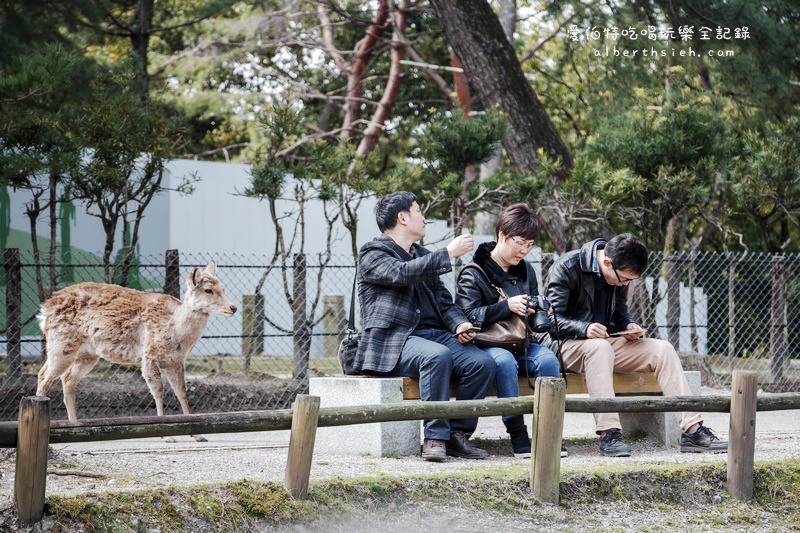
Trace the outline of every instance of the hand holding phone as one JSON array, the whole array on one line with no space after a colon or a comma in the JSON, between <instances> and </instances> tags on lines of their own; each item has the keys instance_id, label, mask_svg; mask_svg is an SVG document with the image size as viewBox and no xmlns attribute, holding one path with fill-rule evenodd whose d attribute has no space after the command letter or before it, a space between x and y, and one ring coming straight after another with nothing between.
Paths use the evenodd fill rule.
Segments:
<instances>
[{"instance_id":1,"label":"hand holding phone","mask_svg":"<svg viewBox=\"0 0 800 533\"><path fill-rule=\"evenodd\" d=\"M475 332L476 333L482 330L481 329L481 328L474 326L471 327L466 329L460 332L451 334L450 338L454 338L463 333L471 332Z\"/></svg>"}]
</instances>

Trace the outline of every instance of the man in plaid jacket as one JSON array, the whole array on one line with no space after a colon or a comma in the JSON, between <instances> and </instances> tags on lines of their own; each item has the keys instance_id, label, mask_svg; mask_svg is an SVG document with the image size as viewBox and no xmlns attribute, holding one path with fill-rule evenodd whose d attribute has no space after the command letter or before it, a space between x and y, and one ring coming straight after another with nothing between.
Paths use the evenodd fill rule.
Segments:
<instances>
[{"instance_id":1,"label":"man in plaid jacket","mask_svg":"<svg viewBox=\"0 0 800 533\"><path fill-rule=\"evenodd\" d=\"M355 369L365 374L412 377L419 380L422 401L449 401L451 376L459 381L457 399L483 399L494 377L496 363L486 352L469 343L475 336L472 326L440 279L440 275L451 271L451 258L458 257L472 250L474 245L471 234L457 237L445 248L431 252L415 243L425 235L425 220L413 193L397 192L383 196L376 207L376 222L383 234L362 246L358 261L359 298L362 316L362 334L354 364ZM426 420L424 426L423 460L442 462L449 456L477 459L486 459L487 453L471 444L468 439L477 426L477 418Z\"/></svg>"}]
</instances>

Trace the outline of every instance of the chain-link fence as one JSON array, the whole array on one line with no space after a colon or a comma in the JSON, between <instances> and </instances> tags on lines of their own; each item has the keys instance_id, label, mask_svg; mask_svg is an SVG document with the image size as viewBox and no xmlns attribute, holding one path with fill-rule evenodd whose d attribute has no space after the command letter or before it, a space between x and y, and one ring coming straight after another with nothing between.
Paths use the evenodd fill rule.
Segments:
<instances>
[{"instance_id":1,"label":"chain-link fence","mask_svg":"<svg viewBox=\"0 0 800 533\"><path fill-rule=\"evenodd\" d=\"M287 408L297 394L307 392L309 376L340 374L336 352L346 326L354 273L353 258L295 255L271 261L267 258L244 255L223 256L182 254L170 249L164 256L138 257L132 264L104 269L96 256L62 258L53 265L35 263L31 254L6 248L1 282L5 289L0 318L6 350L0 361L0 420L15 419L21 397L35 393L38 372L46 350L35 317L41 296L48 293L51 279L58 288L77 282L109 280L142 290L163 292L181 297L186 278L194 267L204 268L211 258L218 260L217 275L238 311L234 317L213 317L186 362L187 397L193 412ZM774 391L800 390L800 372L797 354L800 347L800 281L795 279L800 255L734 254L705 253L692 256L653 257L646 276L630 285L630 308L652 335L670 340L681 352L695 352L707 383L717 376L724 380L734 368L759 370L763 386ZM155 414L155 405L137 365L121 365L102 361L78 384L77 403L80 417ZM67 418L61 402L61 385L57 381L51 390L55 418ZM181 413L176 397L168 390L164 395L166 413ZM538 272L546 271L553 258L532 258ZM454 275L442 278L452 287Z\"/></svg>"}]
</instances>

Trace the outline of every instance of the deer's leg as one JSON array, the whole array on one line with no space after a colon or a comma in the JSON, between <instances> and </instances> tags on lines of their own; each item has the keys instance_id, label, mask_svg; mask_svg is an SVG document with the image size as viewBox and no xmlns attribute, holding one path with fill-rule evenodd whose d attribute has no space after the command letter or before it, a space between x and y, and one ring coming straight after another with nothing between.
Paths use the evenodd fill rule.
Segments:
<instances>
[{"instance_id":1,"label":"deer's leg","mask_svg":"<svg viewBox=\"0 0 800 533\"><path fill-rule=\"evenodd\" d=\"M184 414L190 414L189 404L186 397L185 378L185 369L182 364L176 367L162 368L165 375L180 403ZM207 442L206 438L200 435L191 435L197 442Z\"/></svg>"},{"instance_id":2,"label":"deer's leg","mask_svg":"<svg viewBox=\"0 0 800 533\"><path fill-rule=\"evenodd\" d=\"M54 380L58 378L68 370L75 359L75 353L66 351L55 339L49 337L47 342L48 350L48 356L46 361L38 373L37 396L47 396Z\"/></svg>"},{"instance_id":3,"label":"deer's leg","mask_svg":"<svg viewBox=\"0 0 800 533\"><path fill-rule=\"evenodd\" d=\"M174 367L166 367L162 369L172 389L179 401L182 409L183 414L190 414L190 410L186 395L184 372L184 367L182 365Z\"/></svg>"},{"instance_id":4,"label":"deer's leg","mask_svg":"<svg viewBox=\"0 0 800 533\"><path fill-rule=\"evenodd\" d=\"M95 366L99 359L96 354L88 352L83 352L79 354L67 373L61 376L64 397L64 401L67 411L69 420L77 420L76 393L76 388L79 381L83 377Z\"/></svg>"},{"instance_id":5,"label":"deer's leg","mask_svg":"<svg viewBox=\"0 0 800 533\"><path fill-rule=\"evenodd\" d=\"M145 355L142 362L142 374L156 403L158 417L164 415L163 399L163 386L160 369L157 362Z\"/></svg>"}]
</instances>

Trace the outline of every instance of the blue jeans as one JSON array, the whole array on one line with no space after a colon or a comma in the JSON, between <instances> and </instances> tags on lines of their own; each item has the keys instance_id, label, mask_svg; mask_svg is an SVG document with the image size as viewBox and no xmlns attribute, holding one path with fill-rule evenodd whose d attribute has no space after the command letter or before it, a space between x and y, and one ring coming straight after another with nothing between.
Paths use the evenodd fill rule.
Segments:
<instances>
[{"instance_id":1,"label":"blue jeans","mask_svg":"<svg viewBox=\"0 0 800 533\"><path fill-rule=\"evenodd\" d=\"M518 375L524 377L528 374L533 381L536 377L545 376L560 377L560 364L554 353L548 348L532 342L526 354L518 359L506 349L497 347L491 347L483 349L494 359L497 366L496 372L495 385L498 398L519 397ZM523 415L515 415L513 416L503 416L502 418L509 434L525 428Z\"/></svg>"},{"instance_id":2,"label":"blue jeans","mask_svg":"<svg viewBox=\"0 0 800 533\"><path fill-rule=\"evenodd\" d=\"M406 341L397 364L389 374L414 378L419 380L421 401L448 401L450 397L450 381L452 376L458 381L457 400L474 399L483 399L489 386L495 378L496 365L492 358L484 351L472 344L461 344L447 331L435 329L416 330ZM424 421L424 438L449 441L451 431L474 432L478 421L477 417L464 419L441 419Z\"/></svg>"}]
</instances>

